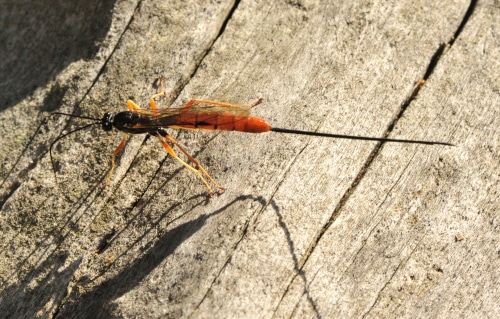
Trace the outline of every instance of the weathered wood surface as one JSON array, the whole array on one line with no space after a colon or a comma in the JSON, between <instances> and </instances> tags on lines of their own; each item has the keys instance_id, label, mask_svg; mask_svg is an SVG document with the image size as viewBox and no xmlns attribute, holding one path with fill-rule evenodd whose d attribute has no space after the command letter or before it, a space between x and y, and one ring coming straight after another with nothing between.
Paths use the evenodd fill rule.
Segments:
<instances>
[{"instance_id":1,"label":"weathered wood surface","mask_svg":"<svg viewBox=\"0 0 500 319\"><path fill-rule=\"evenodd\" d=\"M18 1L2 2L2 20L1 136L1 268L0 317L226 317L318 317L500 317L499 299L500 119L500 7L496 1L479 1L468 17L469 1L386 1L362 2L294 1L194 2L146 0L91 3L66 7L57 0L36 6ZM160 104L180 106L192 97L248 103L262 97L266 101L252 111L279 127L352 134L447 141L457 147L387 144L270 134L255 135L227 132L171 132L228 191L207 201L206 190L197 177L166 155L156 139L137 135L128 142L109 187L99 190L109 167L109 157L122 135L105 133L98 126L77 132L61 140L54 148L58 184L55 180L47 148L57 136L84 123L59 117L44 121L47 111L60 111L100 117L106 111L124 111L126 98L132 97L144 107L154 91L152 84L159 73L166 78L167 98ZM414 88L429 68L432 72L414 99L410 99ZM442 56L437 55L441 44L448 44Z\"/></svg>"}]
</instances>

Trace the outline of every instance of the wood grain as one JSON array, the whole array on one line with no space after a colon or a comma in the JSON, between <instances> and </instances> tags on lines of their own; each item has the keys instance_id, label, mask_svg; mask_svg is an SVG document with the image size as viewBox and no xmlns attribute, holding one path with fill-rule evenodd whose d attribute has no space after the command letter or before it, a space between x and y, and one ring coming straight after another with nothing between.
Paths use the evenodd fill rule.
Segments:
<instances>
[{"instance_id":1,"label":"wood grain","mask_svg":"<svg viewBox=\"0 0 500 319\"><path fill-rule=\"evenodd\" d=\"M27 23L30 28L52 29L49 23L83 24L74 32L90 38L97 48L83 56L57 48L58 44L70 47L74 38L56 32L47 42L55 56L44 56L52 62L40 63L37 56L28 54L24 65L8 55L1 68L20 68L23 74L45 68L34 89L24 88L25 78L1 79L6 103L0 110L2 162L1 215L0 317L205 317L209 318L256 317L498 317L498 247L499 173L500 42L497 18L500 9L495 2L479 1L469 16L470 2L401 1L385 2L264 1L170 2L144 0L94 4L80 15L68 9L68 16L54 14L58 1L41 8ZM155 138L133 136L125 148L108 188L100 188L109 168L110 156L122 135L105 133L98 126L73 133L54 144L55 175L48 152L50 145L61 133L80 127L85 121L45 115L55 110L100 118L105 111L124 111L129 97L144 107L156 90L152 85L160 73L166 80L167 97L159 105L179 107L192 98L248 103L265 98L252 112L278 127L346 134L452 142L456 147L412 145L328 139L272 133L265 134L201 131L171 131L172 135L200 161L226 192L209 200L199 179L166 154ZM26 32L18 23L24 4L5 3L12 14L2 18L15 52L36 50L37 41L23 42L17 38ZM106 33L89 32L98 19ZM424 76L426 81L414 97L414 88Z\"/></svg>"}]
</instances>

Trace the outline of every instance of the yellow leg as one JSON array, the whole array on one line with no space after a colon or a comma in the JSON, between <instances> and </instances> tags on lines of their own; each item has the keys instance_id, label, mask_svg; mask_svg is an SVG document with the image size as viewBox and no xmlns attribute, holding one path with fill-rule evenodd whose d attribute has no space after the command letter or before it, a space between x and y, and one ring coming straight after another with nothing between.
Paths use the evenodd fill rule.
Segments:
<instances>
[{"instance_id":1,"label":"yellow leg","mask_svg":"<svg viewBox=\"0 0 500 319\"><path fill-rule=\"evenodd\" d=\"M197 168L203 172L206 176L219 190L224 191L225 189L216 183L214 179L209 175L199 162L188 153L175 139L168 135L167 134L164 138L174 144L187 156L189 160L195 164Z\"/></svg>"},{"instance_id":2,"label":"yellow leg","mask_svg":"<svg viewBox=\"0 0 500 319\"><path fill-rule=\"evenodd\" d=\"M157 108L156 104L154 100L156 98L165 96L165 92L162 78L160 75L159 79L162 91L161 92L156 94L151 97L149 102L150 104L151 109L156 110ZM142 109L140 106L133 101L131 100L127 100L127 106L130 111L138 110Z\"/></svg>"},{"instance_id":3,"label":"yellow leg","mask_svg":"<svg viewBox=\"0 0 500 319\"><path fill-rule=\"evenodd\" d=\"M125 133L122 139L122 140L118 146L115 150L112 156L112 161L111 169L109 173L105 183L102 188L105 188L110 182L112 174L116 166L115 161L116 156L121 152L126 143L128 136L128 135L129 134Z\"/></svg>"},{"instance_id":4,"label":"yellow leg","mask_svg":"<svg viewBox=\"0 0 500 319\"><path fill-rule=\"evenodd\" d=\"M131 100L127 100L127 106L130 112L131 111L137 110L141 109L141 107L135 103L135 102Z\"/></svg>"},{"instance_id":5,"label":"yellow leg","mask_svg":"<svg viewBox=\"0 0 500 319\"><path fill-rule=\"evenodd\" d=\"M196 174L203 182L208 189L209 191L209 196L212 197L214 193L212 189L203 176L200 172L190 165L178 157L177 155L170 145L162 139L160 135L157 135L158 139L159 139L163 146L169 154L187 168Z\"/></svg>"},{"instance_id":6,"label":"yellow leg","mask_svg":"<svg viewBox=\"0 0 500 319\"><path fill-rule=\"evenodd\" d=\"M111 177L113 173L116 166L115 157L121 152L124 147L126 143L129 135L125 133L120 143L113 153L111 163L111 169L109 173L105 183L102 188L104 188L110 183ZM150 98L150 104L152 109L156 109L156 105L154 101L155 98L164 96L164 90L163 81L161 77L159 77L160 85L161 83L162 92L154 95ZM127 100L127 106L130 111L139 110L142 108L132 100Z\"/></svg>"},{"instance_id":7,"label":"yellow leg","mask_svg":"<svg viewBox=\"0 0 500 319\"><path fill-rule=\"evenodd\" d=\"M203 182L209 191L209 197L213 196L213 191L211 187L200 172L201 171L216 187L223 192L224 188L217 184L214 179L210 176L197 160L190 155L177 141L165 132L163 135L158 134L157 136L163 146L169 154L187 168L197 175ZM184 106L183 110L186 111L196 103L226 107L231 107L250 108L259 104L264 100L260 99L253 103L249 104L233 104L207 100L192 99ZM112 157L112 162L111 169L103 188L105 187L110 183L111 177L116 166L115 161L116 156L121 152L125 145L129 134L125 133L121 142L115 150ZM149 103L152 110L157 110L157 106L154 99L165 96L165 92L162 78L160 75L159 79L161 87L161 92L156 94L151 97ZM181 159L177 155L170 145L166 141L170 142L177 146L200 171L193 167ZM133 112L142 108L132 100L127 100L127 106L129 110ZM165 140L162 139L163 136Z\"/></svg>"}]
</instances>

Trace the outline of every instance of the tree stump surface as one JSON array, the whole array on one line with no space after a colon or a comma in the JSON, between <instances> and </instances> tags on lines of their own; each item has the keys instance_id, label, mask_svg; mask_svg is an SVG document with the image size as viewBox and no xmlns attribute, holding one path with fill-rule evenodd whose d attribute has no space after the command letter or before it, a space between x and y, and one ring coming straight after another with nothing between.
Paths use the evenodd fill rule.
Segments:
<instances>
[{"instance_id":1,"label":"tree stump surface","mask_svg":"<svg viewBox=\"0 0 500 319\"><path fill-rule=\"evenodd\" d=\"M499 225L500 195L500 7L497 1L373 1L342 2L318 1L220 1L201 4L197 1L92 1L80 4L57 1L7 1L1 4L0 117L1 175L0 318L160 318L343 318L347 317L430 318L499 317L500 275ZM131 136L117 160L117 167L107 188L101 187L110 169L110 157L124 135L115 130L106 133L98 124L58 138L93 121L50 115L54 111L93 117L98 123L105 112L126 111L128 98L147 109L159 75L165 79L166 98L156 100L159 107L181 107L193 97L241 104L265 99L251 111L276 127L341 134L450 142L456 146L383 143L272 133L256 134L214 131L168 130L227 191L210 199L200 179L167 154L156 138L143 135Z\"/></svg>"}]
</instances>

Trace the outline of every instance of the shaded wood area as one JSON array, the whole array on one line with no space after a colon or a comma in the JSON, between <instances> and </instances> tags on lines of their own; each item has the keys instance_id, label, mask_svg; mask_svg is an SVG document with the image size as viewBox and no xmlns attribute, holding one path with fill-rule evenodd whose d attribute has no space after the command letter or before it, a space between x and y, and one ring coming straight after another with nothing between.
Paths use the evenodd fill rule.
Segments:
<instances>
[{"instance_id":1,"label":"shaded wood area","mask_svg":"<svg viewBox=\"0 0 500 319\"><path fill-rule=\"evenodd\" d=\"M82 318L161 317L251 318L422 317L500 317L499 301L500 117L500 7L496 1L369 1L217 1L201 5L196 1L115 1L64 6L62 1L48 1L28 15L29 1L5 1L1 6L2 45L0 126L1 160L0 317ZM453 142L454 147L367 142L270 133L260 134L206 131L169 131L227 191L210 199L198 177L167 155L155 137L132 136L118 159L118 165L108 188L100 188L110 168L110 157L123 135L94 126L68 135L53 145L54 171L48 149L60 135L88 124L85 120L47 116L51 110L100 118L106 112L126 111L126 100L131 98L144 108L157 89L153 86L159 74L165 78L166 98L158 102L160 107L182 107L191 97L246 104L263 97L264 102L251 111L277 127L355 135Z\"/></svg>"}]
</instances>

